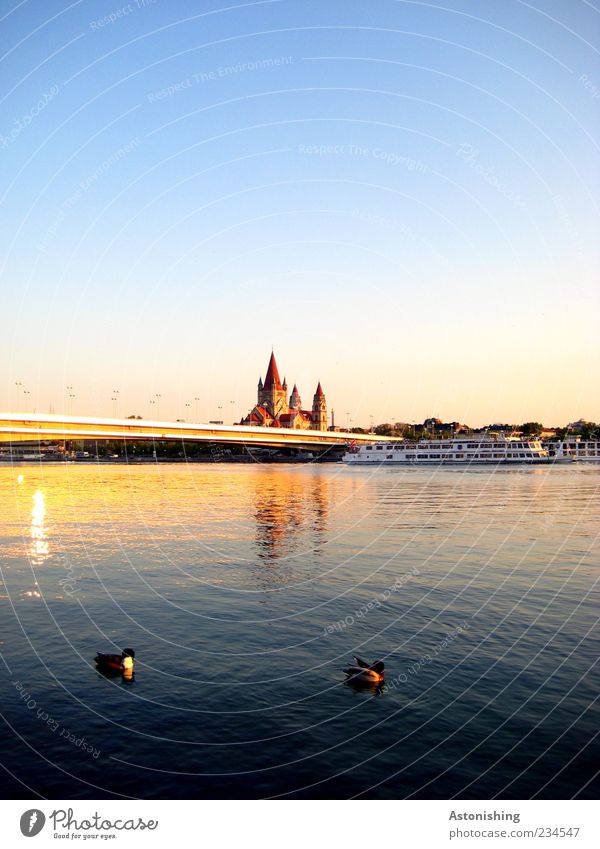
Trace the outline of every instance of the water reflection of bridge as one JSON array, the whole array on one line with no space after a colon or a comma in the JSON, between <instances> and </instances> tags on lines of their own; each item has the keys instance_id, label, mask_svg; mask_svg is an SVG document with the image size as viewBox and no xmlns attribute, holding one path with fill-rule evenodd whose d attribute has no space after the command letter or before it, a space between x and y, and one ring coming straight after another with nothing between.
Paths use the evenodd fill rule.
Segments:
<instances>
[{"instance_id":1,"label":"water reflection of bridge","mask_svg":"<svg viewBox=\"0 0 600 849\"><path fill-rule=\"evenodd\" d=\"M292 447L307 450L315 449L322 450L336 446L341 448L351 442L358 443L374 442L381 438L373 434L242 426L238 425L211 425L181 422L149 421L138 419L112 419L44 414L0 413L0 442L13 443L26 441L101 440L139 440L253 445L269 447Z\"/></svg>"}]
</instances>

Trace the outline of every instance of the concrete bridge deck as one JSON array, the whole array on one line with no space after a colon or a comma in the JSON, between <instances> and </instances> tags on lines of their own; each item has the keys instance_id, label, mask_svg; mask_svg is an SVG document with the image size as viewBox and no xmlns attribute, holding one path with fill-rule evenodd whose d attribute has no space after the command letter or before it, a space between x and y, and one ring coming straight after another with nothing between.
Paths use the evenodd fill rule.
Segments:
<instances>
[{"instance_id":1,"label":"concrete bridge deck","mask_svg":"<svg viewBox=\"0 0 600 849\"><path fill-rule=\"evenodd\" d=\"M350 443L360 444L379 441L383 438L372 434L279 428L249 427L238 425L223 425L131 419L99 418L45 414L13 413L0 413L0 442L86 440L138 440L199 442L277 447L289 447L324 450L335 446L342 447Z\"/></svg>"}]
</instances>

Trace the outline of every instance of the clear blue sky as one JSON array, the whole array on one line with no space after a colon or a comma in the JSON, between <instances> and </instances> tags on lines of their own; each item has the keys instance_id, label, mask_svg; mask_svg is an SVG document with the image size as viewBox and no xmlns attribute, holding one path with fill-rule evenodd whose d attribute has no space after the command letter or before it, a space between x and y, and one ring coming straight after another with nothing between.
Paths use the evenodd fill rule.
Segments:
<instances>
[{"instance_id":1,"label":"clear blue sky","mask_svg":"<svg viewBox=\"0 0 600 849\"><path fill-rule=\"evenodd\" d=\"M588 0L502 0L418 2L399 0L280 0L240 3L151 0L78 2L0 2L1 61L0 176L2 307L0 409L62 410L70 393L75 412L112 415L114 389L119 389L118 413L151 415L150 399L161 394L161 417L233 418L249 410L273 345L281 371L309 403L319 378L341 424L389 420L420 421L429 414L474 423L539 419L551 425L583 417L600 421L598 234L600 63L600 11Z\"/></svg>"}]
</instances>

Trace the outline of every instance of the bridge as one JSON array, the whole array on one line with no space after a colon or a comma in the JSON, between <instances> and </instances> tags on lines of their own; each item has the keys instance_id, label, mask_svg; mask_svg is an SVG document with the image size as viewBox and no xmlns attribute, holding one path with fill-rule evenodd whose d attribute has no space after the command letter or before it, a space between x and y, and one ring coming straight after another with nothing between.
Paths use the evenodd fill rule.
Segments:
<instances>
[{"instance_id":1,"label":"bridge","mask_svg":"<svg viewBox=\"0 0 600 849\"><path fill-rule=\"evenodd\" d=\"M373 433L361 434L357 433L232 425L203 424L135 419L100 418L46 414L12 413L0 413L0 443L36 442L74 440L128 440L169 441L230 444L277 448L290 447L306 450L317 449L321 451L335 447L342 448L350 443L360 444L380 441L381 437Z\"/></svg>"}]
</instances>

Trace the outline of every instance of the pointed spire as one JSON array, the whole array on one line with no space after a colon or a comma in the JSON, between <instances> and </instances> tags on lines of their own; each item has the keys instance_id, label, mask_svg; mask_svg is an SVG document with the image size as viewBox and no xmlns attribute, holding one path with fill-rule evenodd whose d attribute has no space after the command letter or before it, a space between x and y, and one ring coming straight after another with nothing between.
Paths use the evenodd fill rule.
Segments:
<instances>
[{"instance_id":1,"label":"pointed spire","mask_svg":"<svg viewBox=\"0 0 600 849\"><path fill-rule=\"evenodd\" d=\"M263 384L261 376L260 378L259 376L258 389L261 390L263 389Z\"/></svg>"},{"instance_id":2,"label":"pointed spire","mask_svg":"<svg viewBox=\"0 0 600 849\"><path fill-rule=\"evenodd\" d=\"M321 386L320 382L319 380L315 394L316 396L320 397L324 397L324 393Z\"/></svg>"},{"instance_id":3,"label":"pointed spire","mask_svg":"<svg viewBox=\"0 0 600 849\"><path fill-rule=\"evenodd\" d=\"M272 351L267 371L265 378L264 385L269 390L274 383L276 389L281 390L282 387L274 354Z\"/></svg>"},{"instance_id":4,"label":"pointed spire","mask_svg":"<svg viewBox=\"0 0 600 849\"><path fill-rule=\"evenodd\" d=\"M301 401L299 393L295 383L290 397L289 405L291 409L301 409Z\"/></svg>"}]
</instances>

